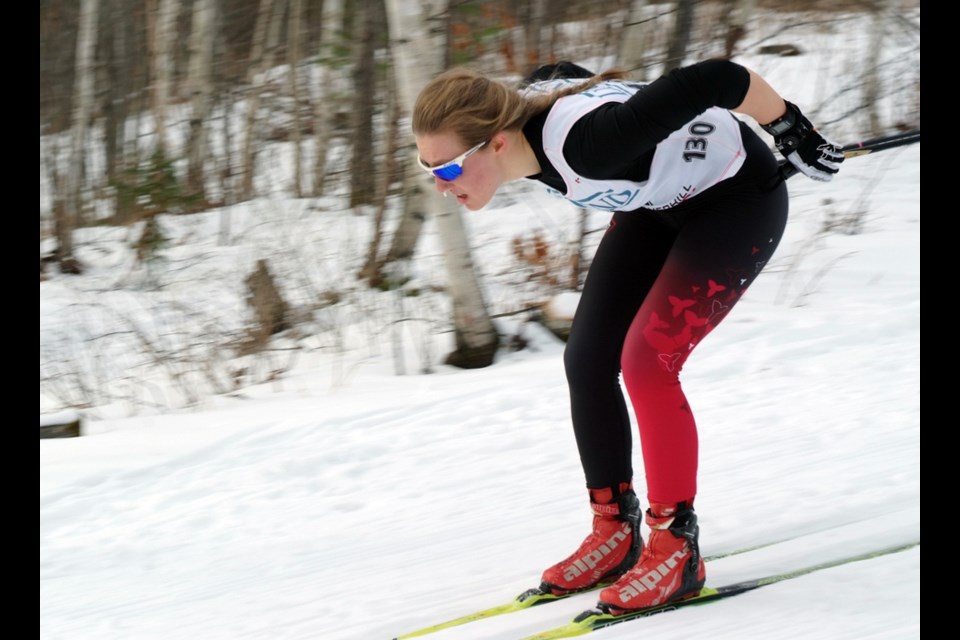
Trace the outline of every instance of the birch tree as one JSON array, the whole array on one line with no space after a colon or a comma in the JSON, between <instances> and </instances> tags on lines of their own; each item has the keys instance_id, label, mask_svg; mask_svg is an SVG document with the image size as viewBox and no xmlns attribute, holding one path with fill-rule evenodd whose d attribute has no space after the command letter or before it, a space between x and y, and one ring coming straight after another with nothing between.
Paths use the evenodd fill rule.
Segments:
<instances>
[{"instance_id":1,"label":"birch tree","mask_svg":"<svg viewBox=\"0 0 960 640\"><path fill-rule=\"evenodd\" d=\"M546 0L529 0L521 5L521 20L524 25L524 74L530 73L540 65L542 54L542 40L546 11Z\"/></svg>"},{"instance_id":2,"label":"birch tree","mask_svg":"<svg viewBox=\"0 0 960 640\"><path fill-rule=\"evenodd\" d=\"M426 182L422 177L417 181L420 186L404 192L404 197L413 201L410 207L430 215L436 222L443 249L450 293L452 298L456 350L447 357L447 364L465 368L477 368L487 366L493 362L499 342L498 336L487 308L474 268L469 244L460 210L435 192L427 193ZM390 38L396 68L398 93L405 112L411 113L419 87L424 86L439 69L430 62L439 59L429 37L426 19L435 3L429 2L410 3L403 0L386 0ZM412 145L409 161L402 170L408 175L414 166Z\"/></svg>"},{"instance_id":3,"label":"birch tree","mask_svg":"<svg viewBox=\"0 0 960 640\"><path fill-rule=\"evenodd\" d=\"M61 271L65 273L79 273L80 267L73 255L73 231L80 219L81 197L81 185L83 174L85 146L94 98L94 71L93 64L98 18L99 0L82 0L80 4L79 26L76 53L70 161L67 175L65 204L56 222L56 230L58 245L58 255Z\"/></svg>"},{"instance_id":4,"label":"birch tree","mask_svg":"<svg viewBox=\"0 0 960 640\"><path fill-rule=\"evenodd\" d=\"M623 68L628 71L637 71L645 68L647 63L646 54L650 45L650 34L649 23L644 18L645 8L648 4L647 0L633 0L630 6L624 27L621 32L621 43L619 59Z\"/></svg>"},{"instance_id":5,"label":"birch tree","mask_svg":"<svg viewBox=\"0 0 960 640\"><path fill-rule=\"evenodd\" d=\"M303 0L290 0L291 4L288 19L288 55L290 90L292 105L291 119L294 161L293 172L293 192L298 199L303 196L302 181L302 155L300 113L300 85L298 79L301 54L300 47L301 35L303 27Z\"/></svg>"},{"instance_id":6,"label":"birch tree","mask_svg":"<svg viewBox=\"0 0 960 640\"><path fill-rule=\"evenodd\" d=\"M724 35L724 57L729 60L734 56L738 42L746 35L748 24L753 15L757 0L729 0L724 8L725 12L726 31Z\"/></svg>"},{"instance_id":7,"label":"birch tree","mask_svg":"<svg viewBox=\"0 0 960 640\"><path fill-rule=\"evenodd\" d=\"M662 72L664 74L682 65L686 56L694 20L695 0L676 0L676 15L673 30L668 44L668 48Z\"/></svg>"},{"instance_id":8,"label":"birch tree","mask_svg":"<svg viewBox=\"0 0 960 640\"><path fill-rule=\"evenodd\" d=\"M173 52L177 36L176 27L180 4L180 0L159 0L155 13L152 32L153 50L152 60L153 80L153 109L156 131L157 148L166 156L168 148L167 143L166 110L170 102L173 78Z\"/></svg>"},{"instance_id":9,"label":"birch tree","mask_svg":"<svg viewBox=\"0 0 960 640\"><path fill-rule=\"evenodd\" d=\"M191 114L187 144L187 156L188 160L187 183L191 195L205 196L205 165L207 157L207 124L213 96L212 79L213 47L215 40L215 0L194 0L190 39L188 83L191 101Z\"/></svg>"},{"instance_id":10,"label":"birch tree","mask_svg":"<svg viewBox=\"0 0 960 640\"><path fill-rule=\"evenodd\" d=\"M884 37L886 20L890 9L890 0L873 0L870 7L873 14L865 74L863 85L864 100L867 110L868 130L872 136L877 136L883 133L878 108L880 100L880 73L881 55Z\"/></svg>"},{"instance_id":11,"label":"birch tree","mask_svg":"<svg viewBox=\"0 0 960 640\"><path fill-rule=\"evenodd\" d=\"M242 166L241 199L246 200L252 197L256 157L254 149L258 134L256 129L262 86L265 81L265 73L273 61L273 55L279 40L280 29L286 1L261 0L256 19L250 58L250 71L248 77L248 90L246 98L244 126L243 130L244 140L240 161Z\"/></svg>"},{"instance_id":12,"label":"birch tree","mask_svg":"<svg viewBox=\"0 0 960 640\"><path fill-rule=\"evenodd\" d=\"M425 221L428 214L425 205L425 184L421 177L404 166L400 171L404 194L401 217L393 234L390 245L383 262L389 264L407 260L413 256Z\"/></svg>"},{"instance_id":13,"label":"birch tree","mask_svg":"<svg viewBox=\"0 0 960 640\"><path fill-rule=\"evenodd\" d=\"M317 93L314 97L314 140L315 152L313 172L313 196L320 196L324 194L326 178L326 167L331 133L336 110L333 99L335 92L333 88L333 74L331 69L337 57L336 50L340 39L340 26L343 20L343 0L323 0L321 18L321 31L318 55L320 82L316 83Z\"/></svg>"}]
</instances>

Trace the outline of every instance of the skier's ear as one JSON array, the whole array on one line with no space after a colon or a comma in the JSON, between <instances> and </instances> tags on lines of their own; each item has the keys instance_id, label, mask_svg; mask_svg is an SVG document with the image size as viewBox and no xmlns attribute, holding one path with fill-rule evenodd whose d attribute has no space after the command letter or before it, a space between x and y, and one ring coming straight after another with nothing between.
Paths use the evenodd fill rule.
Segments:
<instances>
[{"instance_id":1,"label":"skier's ear","mask_svg":"<svg viewBox=\"0 0 960 640\"><path fill-rule=\"evenodd\" d=\"M509 147L507 136L503 132L499 132L491 137L490 145L494 152L498 153L505 150Z\"/></svg>"}]
</instances>

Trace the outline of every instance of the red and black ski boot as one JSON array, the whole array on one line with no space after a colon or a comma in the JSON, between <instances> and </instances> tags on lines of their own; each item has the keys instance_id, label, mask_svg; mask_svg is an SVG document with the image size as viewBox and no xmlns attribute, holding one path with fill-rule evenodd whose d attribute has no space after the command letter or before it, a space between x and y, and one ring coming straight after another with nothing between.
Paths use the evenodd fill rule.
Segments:
<instances>
[{"instance_id":1,"label":"red and black ski boot","mask_svg":"<svg viewBox=\"0 0 960 640\"><path fill-rule=\"evenodd\" d=\"M646 515L646 522L651 531L638 563L618 580L615 584L604 589L599 596L599 608L614 615L618 615L674 601L682 600L699 595L705 581L705 567L698 545L699 528L693 508L684 501L675 505L652 504Z\"/></svg>"},{"instance_id":2,"label":"red and black ski boot","mask_svg":"<svg viewBox=\"0 0 960 640\"><path fill-rule=\"evenodd\" d=\"M540 592L561 596L570 594L613 583L636 563L643 546L640 530L641 511L638 498L629 483L621 483L618 488L590 489L591 508L594 513L592 531L574 553L559 563L549 568L543 573Z\"/></svg>"}]
</instances>

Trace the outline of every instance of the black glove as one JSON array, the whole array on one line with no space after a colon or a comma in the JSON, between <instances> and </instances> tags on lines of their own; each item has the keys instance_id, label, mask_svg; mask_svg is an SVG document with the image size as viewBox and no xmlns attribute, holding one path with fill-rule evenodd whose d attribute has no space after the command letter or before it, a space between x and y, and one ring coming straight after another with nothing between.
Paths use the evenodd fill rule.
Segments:
<instances>
[{"instance_id":1,"label":"black glove","mask_svg":"<svg viewBox=\"0 0 960 640\"><path fill-rule=\"evenodd\" d=\"M807 177L821 181L830 181L839 169L839 165L845 159L840 147L824 138L793 103L786 102L787 110L785 114L773 122L761 126L768 133L774 136L775 145L782 155Z\"/></svg>"}]
</instances>

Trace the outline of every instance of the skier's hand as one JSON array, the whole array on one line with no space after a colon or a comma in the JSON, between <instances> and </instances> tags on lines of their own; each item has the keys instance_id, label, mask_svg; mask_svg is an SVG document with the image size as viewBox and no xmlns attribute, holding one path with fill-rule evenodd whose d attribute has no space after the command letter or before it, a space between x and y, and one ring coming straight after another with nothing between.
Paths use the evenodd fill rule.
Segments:
<instances>
[{"instance_id":1,"label":"skier's hand","mask_svg":"<svg viewBox=\"0 0 960 640\"><path fill-rule=\"evenodd\" d=\"M845 160L840 147L824 138L793 103L787 102L787 111L781 118L761 127L773 136L775 144L780 153L802 173L812 179L825 182L830 181L839 169L839 164Z\"/></svg>"}]
</instances>

